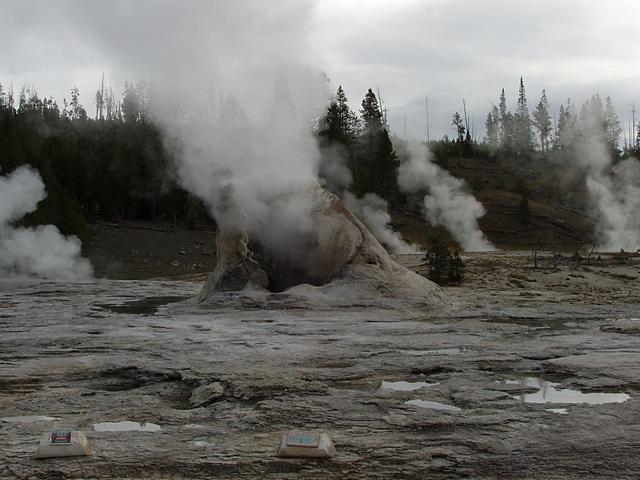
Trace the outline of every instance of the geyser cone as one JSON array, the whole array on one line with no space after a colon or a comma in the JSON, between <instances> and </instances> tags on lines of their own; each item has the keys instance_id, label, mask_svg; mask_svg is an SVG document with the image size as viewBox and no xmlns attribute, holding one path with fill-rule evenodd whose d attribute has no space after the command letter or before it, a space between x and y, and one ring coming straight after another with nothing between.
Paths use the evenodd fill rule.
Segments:
<instances>
[{"instance_id":1,"label":"geyser cone","mask_svg":"<svg viewBox=\"0 0 640 480\"><path fill-rule=\"evenodd\" d=\"M409 297L418 302L430 304L442 298L440 290L434 283L397 264L363 224L342 203L338 197L317 185L307 192L313 202L309 225L281 245L271 245L248 233L237 221L219 223L216 239L217 249L217 267L202 289L199 299L205 301L215 296L217 292L238 291L249 288L301 294L308 293L310 286L319 287L321 293L359 300L374 297ZM231 202L227 212L235 212L238 218L237 206Z\"/></svg>"}]
</instances>

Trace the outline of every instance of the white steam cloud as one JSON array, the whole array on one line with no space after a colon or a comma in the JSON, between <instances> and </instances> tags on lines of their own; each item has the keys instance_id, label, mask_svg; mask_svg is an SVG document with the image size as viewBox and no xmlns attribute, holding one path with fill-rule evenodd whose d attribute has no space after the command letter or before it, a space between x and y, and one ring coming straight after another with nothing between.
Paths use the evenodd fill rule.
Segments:
<instances>
[{"instance_id":1,"label":"white steam cloud","mask_svg":"<svg viewBox=\"0 0 640 480\"><path fill-rule=\"evenodd\" d=\"M404 254L417 253L420 249L415 245L409 244L404 240L399 232L394 231L391 225L391 217L388 211L388 202L374 193L367 193L361 199L349 191L353 181L351 172L346 165L345 158L348 154L341 145L331 145L322 148L322 161L319 169L321 181L326 188L340 196L346 207L350 209L367 227L375 238L392 254Z\"/></svg>"},{"instance_id":2,"label":"white steam cloud","mask_svg":"<svg viewBox=\"0 0 640 480\"><path fill-rule=\"evenodd\" d=\"M308 188L317 183L321 156L311 125L324 112L329 96L326 77L310 66L313 60L307 41L315 6L313 1L288 0L275 2L256 0L238 2L193 0L187 9L175 9L175 2L142 0L135 3L120 1L100 14L100 29L97 33L97 41L125 67L135 66L135 73L152 77L157 89L164 93L151 101L151 106L162 106L153 116L178 151L177 174L182 185L205 202L218 223L242 228L278 256L304 255L294 249L295 241L309 229L313 199ZM360 199L342 196L381 242L394 253L407 253L415 250L390 228L386 202L372 194ZM322 176L333 183L325 185L333 191L345 192L352 181L351 174L344 164L342 152L325 150ZM162 21L138 22L146 13L150 6L157 17L171 19L169 26ZM175 111L188 111L188 118L175 115ZM129 38L122 40L122 29ZM92 6L85 14L94 14Z\"/></svg>"},{"instance_id":3,"label":"white steam cloud","mask_svg":"<svg viewBox=\"0 0 640 480\"><path fill-rule=\"evenodd\" d=\"M388 211L388 202L374 193L367 193L361 199L349 191L353 181L351 172L346 165L345 158L348 154L341 145L331 145L322 148L322 160L319 171L323 186L339 195L346 206L365 224L372 234L390 253L399 254L417 253L419 250L417 246L408 243L404 240L399 232L394 231L391 225L391 217Z\"/></svg>"},{"instance_id":4,"label":"white steam cloud","mask_svg":"<svg viewBox=\"0 0 640 480\"><path fill-rule=\"evenodd\" d=\"M245 0L239 3L220 0L191 0L184 7L173 0L115 0L109 3L74 0L61 0L47 11L46 22L54 22L67 32L76 32L79 41L98 52L93 55L131 78L148 78L153 86L148 103L153 109L153 119L163 130L169 147L177 152L176 176L185 188L203 200L219 224L242 228L268 248L291 255L289 244L309 228L313 200L308 188L317 183L320 153L311 129L314 120L323 112L329 97L326 78L310 65L317 64L309 42L316 5L312 0ZM448 227L466 249L487 249L492 248L477 227L477 218L484 213L481 205L462 190L462 184L431 164L416 157L404 169L422 171L424 162L435 171L437 180L433 182L430 174L421 177L420 188L430 187L425 202L430 221ZM381 199L370 195L362 199L349 199L351 206L379 240L394 252L413 251L389 225L390 218ZM344 190L351 180L348 170L339 162L324 164L326 177L334 179L337 188Z\"/></svg>"},{"instance_id":5,"label":"white steam cloud","mask_svg":"<svg viewBox=\"0 0 640 480\"><path fill-rule=\"evenodd\" d=\"M325 188L333 192L340 192L347 191L351 186L353 182L353 178L350 169L347 167L345 159L348 155L344 147L338 144L332 144L322 148L322 160L319 167L319 171L321 182Z\"/></svg>"},{"instance_id":6,"label":"white steam cloud","mask_svg":"<svg viewBox=\"0 0 640 480\"><path fill-rule=\"evenodd\" d=\"M345 204L369 229L376 239L388 249L391 253L398 254L418 253L418 247L407 243L398 232L394 231L390 225L391 217L388 211L388 205L386 201L377 195L372 193L365 194L362 198L358 198L349 192L345 192L342 197Z\"/></svg>"},{"instance_id":7,"label":"white steam cloud","mask_svg":"<svg viewBox=\"0 0 640 480\"><path fill-rule=\"evenodd\" d=\"M44 184L36 171L28 167L21 167L7 176L0 176L0 277L35 277L69 281L84 280L92 278L92 269L90 263L81 257L81 242L74 236L64 237L54 225L39 226L32 228L15 227L11 225L36 209L38 203L46 197Z\"/></svg>"},{"instance_id":8,"label":"white steam cloud","mask_svg":"<svg viewBox=\"0 0 640 480\"><path fill-rule=\"evenodd\" d=\"M425 215L432 225L445 227L465 251L487 251L496 249L486 238L478 226L478 219L486 213L481 203L472 195L465 191L463 181L452 176L445 170L430 161L430 153L426 146L417 142L409 142L408 149L409 159L399 166L398 184L404 193L413 194L426 190L428 192L424 198Z\"/></svg>"},{"instance_id":9,"label":"white steam cloud","mask_svg":"<svg viewBox=\"0 0 640 480\"><path fill-rule=\"evenodd\" d=\"M99 3L67 0L65 15L72 19L74 27L89 25L84 37L123 71L135 78L150 79L155 94L149 101L154 122L162 128L168 147L177 152L176 173L181 184L205 202L218 224L245 229L268 248L285 250L290 240L310 227L310 214L313 200L308 188L317 183L319 151L311 130L312 121L323 109L328 98L327 80L321 72L309 66L312 62L307 40L314 3L305 0L263 1L190 0L186 5L170 0L119 0Z\"/></svg>"},{"instance_id":10,"label":"white steam cloud","mask_svg":"<svg viewBox=\"0 0 640 480\"><path fill-rule=\"evenodd\" d=\"M603 133L600 125L587 118L581 120L586 131L590 132L588 137L579 142L572 160L587 173L586 184L592 202L597 210L597 219L596 234L598 238L598 248L602 250L615 251L622 249L633 251L640 249L640 162L634 158L628 158L614 165Z\"/></svg>"}]
</instances>

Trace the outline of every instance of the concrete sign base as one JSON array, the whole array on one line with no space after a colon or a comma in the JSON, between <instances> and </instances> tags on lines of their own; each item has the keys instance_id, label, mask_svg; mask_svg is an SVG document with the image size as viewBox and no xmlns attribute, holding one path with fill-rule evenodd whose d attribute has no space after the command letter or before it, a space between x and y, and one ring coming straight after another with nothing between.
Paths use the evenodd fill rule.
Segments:
<instances>
[{"instance_id":1,"label":"concrete sign base","mask_svg":"<svg viewBox=\"0 0 640 480\"><path fill-rule=\"evenodd\" d=\"M276 455L280 457L294 457L327 458L335 456L335 448L330 438L325 434L321 434L314 432L291 431L283 434Z\"/></svg>"},{"instance_id":2,"label":"concrete sign base","mask_svg":"<svg viewBox=\"0 0 640 480\"><path fill-rule=\"evenodd\" d=\"M91 447L84 433L79 431L53 431L43 436L36 452L35 458L49 458L60 457L83 456L91 454Z\"/></svg>"}]
</instances>

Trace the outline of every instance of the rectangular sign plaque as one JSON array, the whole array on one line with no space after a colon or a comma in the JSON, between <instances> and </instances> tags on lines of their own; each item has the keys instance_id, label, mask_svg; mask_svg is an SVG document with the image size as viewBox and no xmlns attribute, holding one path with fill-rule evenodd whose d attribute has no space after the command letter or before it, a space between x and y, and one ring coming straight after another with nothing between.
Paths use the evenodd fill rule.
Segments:
<instances>
[{"instance_id":1,"label":"rectangular sign plaque","mask_svg":"<svg viewBox=\"0 0 640 480\"><path fill-rule=\"evenodd\" d=\"M51 433L49 439L49 444L54 445L67 445L71 444L72 438L72 431L55 431Z\"/></svg>"},{"instance_id":2,"label":"rectangular sign plaque","mask_svg":"<svg viewBox=\"0 0 640 480\"><path fill-rule=\"evenodd\" d=\"M297 432L289 432L287 435L287 446L294 447L301 447L318 448L320 441L320 437L317 433Z\"/></svg>"},{"instance_id":3,"label":"rectangular sign plaque","mask_svg":"<svg viewBox=\"0 0 640 480\"><path fill-rule=\"evenodd\" d=\"M327 434L311 431L289 431L281 435L281 440L276 452L276 456L283 457L320 458L329 458L335 456L335 448L331 440Z\"/></svg>"},{"instance_id":4,"label":"rectangular sign plaque","mask_svg":"<svg viewBox=\"0 0 640 480\"><path fill-rule=\"evenodd\" d=\"M62 457L83 456L91 454L91 447L84 433L79 431L58 430L48 432L42 436L35 454L35 458L47 458Z\"/></svg>"}]
</instances>

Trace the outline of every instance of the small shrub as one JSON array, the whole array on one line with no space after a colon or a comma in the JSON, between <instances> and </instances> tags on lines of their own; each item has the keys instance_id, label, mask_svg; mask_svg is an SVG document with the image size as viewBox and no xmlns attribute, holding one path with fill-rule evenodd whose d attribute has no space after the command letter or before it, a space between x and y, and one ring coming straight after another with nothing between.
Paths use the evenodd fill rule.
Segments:
<instances>
[{"instance_id":1,"label":"small shrub","mask_svg":"<svg viewBox=\"0 0 640 480\"><path fill-rule=\"evenodd\" d=\"M620 250L614 257L614 261L619 264L626 264L628 259L628 255L625 251L624 249L620 249Z\"/></svg>"},{"instance_id":2,"label":"small shrub","mask_svg":"<svg viewBox=\"0 0 640 480\"><path fill-rule=\"evenodd\" d=\"M523 195L519 204L518 209L518 218L521 223L526 225L530 224L531 220L531 215L529 203L527 196Z\"/></svg>"},{"instance_id":3,"label":"small shrub","mask_svg":"<svg viewBox=\"0 0 640 480\"><path fill-rule=\"evenodd\" d=\"M429 279L441 285L454 284L461 284L464 278L464 264L458 252L451 253L443 239L440 237L435 237L431 243L431 245L425 255L425 262L429 267Z\"/></svg>"}]
</instances>

